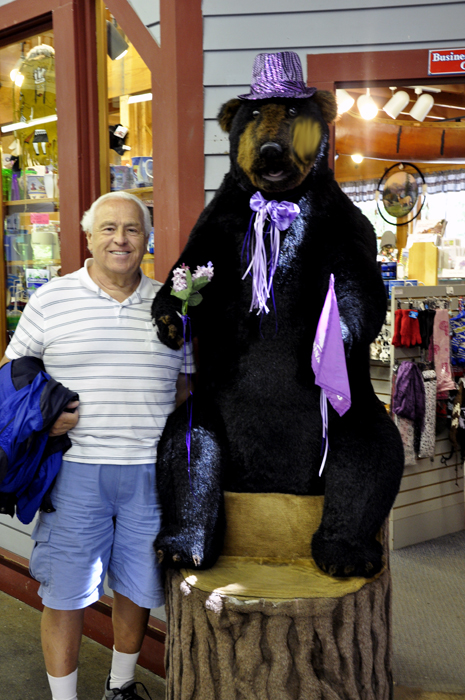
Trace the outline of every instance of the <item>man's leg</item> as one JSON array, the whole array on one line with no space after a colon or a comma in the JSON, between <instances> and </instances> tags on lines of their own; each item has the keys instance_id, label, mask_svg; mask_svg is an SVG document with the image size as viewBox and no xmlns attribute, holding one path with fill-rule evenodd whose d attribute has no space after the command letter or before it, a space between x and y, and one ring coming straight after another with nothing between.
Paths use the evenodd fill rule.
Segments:
<instances>
[{"instance_id":1,"label":"man's leg","mask_svg":"<svg viewBox=\"0 0 465 700\"><path fill-rule=\"evenodd\" d=\"M42 646L46 668L48 675L53 697L56 700L67 700L76 697L77 668L83 625L84 609L74 610L60 610L44 607L41 622L41 632Z\"/></svg>"},{"instance_id":2,"label":"man's leg","mask_svg":"<svg viewBox=\"0 0 465 700\"><path fill-rule=\"evenodd\" d=\"M149 609L139 607L125 596L115 591L114 596L112 617L114 634L114 645L108 688L122 688L134 681L135 670L143 640L149 615Z\"/></svg>"},{"instance_id":3,"label":"man's leg","mask_svg":"<svg viewBox=\"0 0 465 700\"><path fill-rule=\"evenodd\" d=\"M138 606L125 596L115 591L114 596L112 618L114 634L114 646L117 651L121 653L132 654L140 651L145 633L149 616L149 609L143 608Z\"/></svg>"}]
</instances>

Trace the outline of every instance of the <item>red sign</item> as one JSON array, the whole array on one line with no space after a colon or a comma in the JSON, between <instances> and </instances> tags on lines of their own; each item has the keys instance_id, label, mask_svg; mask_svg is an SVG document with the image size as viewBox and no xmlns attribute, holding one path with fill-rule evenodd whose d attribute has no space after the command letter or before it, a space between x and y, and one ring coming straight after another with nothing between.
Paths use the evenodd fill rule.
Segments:
<instances>
[{"instance_id":1,"label":"red sign","mask_svg":"<svg viewBox=\"0 0 465 700\"><path fill-rule=\"evenodd\" d=\"M458 49L429 50L428 73L430 75L450 75L465 74L465 48L460 48Z\"/></svg>"}]
</instances>

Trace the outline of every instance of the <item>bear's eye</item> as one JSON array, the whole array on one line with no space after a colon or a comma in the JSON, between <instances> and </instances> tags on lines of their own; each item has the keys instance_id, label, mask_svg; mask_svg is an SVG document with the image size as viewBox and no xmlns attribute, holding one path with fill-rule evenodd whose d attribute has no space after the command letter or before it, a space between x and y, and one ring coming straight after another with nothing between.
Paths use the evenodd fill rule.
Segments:
<instances>
[{"instance_id":1,"label":"bear's eye","mask_svg":"<svg viewBox=\"0 0 465 700\"><path fill-rule=\"evenodd\" d=\"M298 114L298 109L295 107L289 107L288 112L289 116L294 117Z\"/></svg>"},{"instance_id":2,"label":"bear's eye","mask_svg":"<svg viewBox=\"0 0 465 700\"><path fill-rule=\"evenodd\" d=\"M259 117L260 113L260 111L258 110L254 110L252 114L253 118L256 119Z\"/></svg>"}]
</instances>

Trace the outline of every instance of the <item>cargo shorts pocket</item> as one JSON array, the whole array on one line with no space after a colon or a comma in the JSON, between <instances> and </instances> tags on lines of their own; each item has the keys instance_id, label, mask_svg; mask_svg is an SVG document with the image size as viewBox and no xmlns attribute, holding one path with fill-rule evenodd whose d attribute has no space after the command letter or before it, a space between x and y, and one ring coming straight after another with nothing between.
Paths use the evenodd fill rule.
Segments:
<instances>
[{"instance_id":1,"label":"cargo shorts pocket","mask_svg":"<svg viewBox=\"0 0 465 700\"><path fill-rule=\"evenodd\" d=\"M51 559L49 542L51 531L51 526L38 521L32 533L31 538L35 542L30 559L29 566L29 572L33 578L43 585L47 586L50 580L51 566Z\"/></svg>"}]
</instances>

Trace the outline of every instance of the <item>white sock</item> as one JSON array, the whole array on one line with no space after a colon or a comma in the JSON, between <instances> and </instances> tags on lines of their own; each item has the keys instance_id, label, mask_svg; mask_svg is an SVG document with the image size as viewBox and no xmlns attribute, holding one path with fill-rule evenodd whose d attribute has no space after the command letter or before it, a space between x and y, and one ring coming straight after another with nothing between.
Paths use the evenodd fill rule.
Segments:
<instances>
[{"instance_id":1,"label":"white sock","mask_svg":"<svg viewBox=\"0 0 465 700\"><path fill-rule=\"evenodd\" d=\"M119 652L113 646L113 652L109 685L110 689L115 688L121 688L126 683L134 680L136 666L140 652L130 654Z\"/></svg>"},{"instance_id":2,"label":"white sock","mask_svg":"<svg viewBox=\"0 0 465 700\"><path fill-rule=\"evenodd\" d=\"M78 669L77 669L65 677L53 677L47 673L49 683L52 694L52 700L77 700L77 681Z\"/></svg>"}]
</instances>

